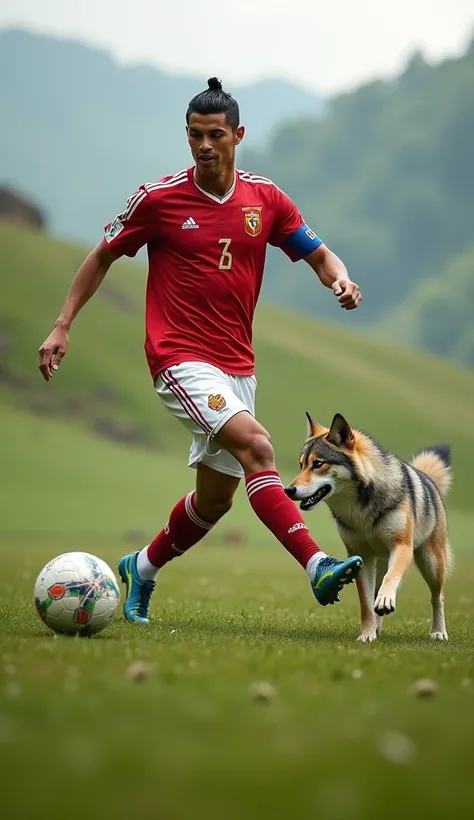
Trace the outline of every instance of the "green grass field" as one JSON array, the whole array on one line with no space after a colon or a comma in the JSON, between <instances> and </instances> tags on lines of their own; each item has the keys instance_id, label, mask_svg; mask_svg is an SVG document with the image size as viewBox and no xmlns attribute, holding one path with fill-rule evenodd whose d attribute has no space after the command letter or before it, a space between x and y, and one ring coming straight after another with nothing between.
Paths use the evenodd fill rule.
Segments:
<instances>
[{"instance_id":1,"label":"green grass field","mask_svg":"<svg viewBox=\"0 0 474 820\"><path fill-rule=\"evenodd\" d=\"M186 467L189 442L183 429L162 410L151 386L143 355L143 268L119 264L72 328L70 353L50 386L43 383L37 370L37 347L48 333L84 250L0 223L2 301L0 305L0 788L2 817L44 819L157 817L164 820L255 820L320 817L328 820L444 819L460 813L469 816L474 795L471 776L474 729L474 643L472 620L474 563L471 465L474 457L474 374L455 365L368 337L262 306L255 325L259 418L271 431L283 479L293 478L305 429L305 409L327 424L337 411L405 458L422 446L446 440L453 446L454 486L448 501L450 535L457 561L446 592L449 645L432 645L428 638L430 610L428 590L413 568L400 592L397 613L388 618L380 644L359 646L356 589L345 590L341 604L326 611L315 602L303 572L255 518L241 489L233 509L204 542L161 573L150 627L135 629L118 617L107 631L90 640L56 638L41 624L31 601L35 578L47 560L66 550L85 549L105 558L115 570L120 555L147 542L162 525L174 501L192 487L193 473ZM339 557L345 553L325 507L304 516L316 538L327 551ZM438 684L436 697L421 701L411 694L410 685L423 676ZM267 702L255 701L250 688L260 681L274 686L275 696ZM138 661L149 665L149 677L140 683L127 678L127 670ZM304 266L295 266L295 275L309 275ZM237 532L242 544L229 545Z\"/></svg>"},{"instance_id":2,"label":"green grass field","mask_svg":"<svg viewBox=\"0 0 474 820\"><path fill-rule=\"evenodd\" d=\"M450 644L434 645L429 642L429 594L413 568L400 593L398 613L388 618L379 645L357 645L358 612L355 588L346 589L342 603L327 610L318 606L299 567L275 544L273 548L199 546L163 571L153 605L153 624L138 630L117 617L111 627L93 639L57 638L42 625L32 605L32 589L37 572L52 553L48 546L2 549L0 592L0 762L3 816L19 818L100 818L106 813L120 820L131 816L187 819L324 817L328 820L369 820L383 815L388 820L425 817L437 820L470 812L473 795L471 774L474 724L474 641L471 624L473 556L459 549L456 570L447 587L447 616ZM428 677L439 689L431 700L416 699L409 690L414 680ZM256 701L250 688L261 681L274 686L275 696L267 702ZM149 677L139 683L126 677L131 665L145 663ZM114 567L121 551L97 544L97 552Z\"/></svg>"}]
</instances>

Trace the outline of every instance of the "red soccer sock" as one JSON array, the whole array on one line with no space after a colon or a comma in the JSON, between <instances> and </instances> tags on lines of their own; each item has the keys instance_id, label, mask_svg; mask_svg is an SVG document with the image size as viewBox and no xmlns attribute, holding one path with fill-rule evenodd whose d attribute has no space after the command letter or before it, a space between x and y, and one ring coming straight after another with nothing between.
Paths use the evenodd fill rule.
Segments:
<instances>
[{"instance_id":1,"label":"red soccer sock","mask_svg":"<svg viewBox=\"0 0 474 820\"><path fill-rule=\"evenodd\" d=\"M254 511L261 521L275 536L304 569L311 557L321 550L312 538L304 521L295 503L285 494L281 480L277 472L273 471L264 471L247 477L246 482L247 495Z\"/></svg>"},{"instance_id":2,"label":"red soccer sock","mask_svg":"<svg viewBox=\"0 0 474 820\"><path fill-rule=\"evenodd\" d=\"M144 561L145 555L140 556L138 568L139 573L144 579L147 575L147 570L159 569L172 559L182 554L202 539L213 526L215 522L206 521L198 514L194 501L195 492L191 492L177 503L171 513L168 522L151 543L142 553L146 553L146 558L151 566L147 567Z\"/></svg>"}]
</instances>

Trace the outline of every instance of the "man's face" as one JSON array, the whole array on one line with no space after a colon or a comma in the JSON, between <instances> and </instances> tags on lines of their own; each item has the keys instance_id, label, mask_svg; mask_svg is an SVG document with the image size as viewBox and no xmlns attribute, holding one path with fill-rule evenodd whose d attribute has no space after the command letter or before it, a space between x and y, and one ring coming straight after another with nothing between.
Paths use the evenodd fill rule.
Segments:
<instances>
[{"instance_id":1,"label":"man's face","mask_svg":"<svg viewBox=\"0 0 474 820\"><path fill-rule=\"evenodd\" d=\"M234 132L226 120L225 113L203 115L192 111L187 128L187 135L193 158L200 174L204 176L217 176L234 164L236 146L242 141L244 134L244 128L240 125Z\"/></svg>"}]
</instances>

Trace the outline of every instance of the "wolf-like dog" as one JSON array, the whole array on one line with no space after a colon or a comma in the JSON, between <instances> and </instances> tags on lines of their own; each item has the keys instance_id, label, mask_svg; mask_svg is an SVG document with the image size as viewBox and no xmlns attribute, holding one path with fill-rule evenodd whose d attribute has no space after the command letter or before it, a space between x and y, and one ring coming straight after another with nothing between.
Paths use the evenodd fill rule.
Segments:
<instances>
[{"instance_id":1,"label":"wolf-like dog","mask_svg":"<svg viewBox=\"0 0 474 820\"><path fill-rule=\"evenodd\" d=\"M444 582L453 560L447 533L447 519L443 499L449 488L452 480L450 447L442 444L421 450L408 463L385 450L364 432L352 428L342 415L336 413L329 428L317 423L307 412L308 436L300 455L300 472L285 490L290 498L300 502L301 510L311 510L323 501L328 505L349 555L357 552L364 560L364 565L356 581L361 607L361 632L357 640L364 642L374 642L380 634L383 616L395 611L397 590L413 559L431 591L432 617L430 636L433 640L448 641L444 610Z\"/></svg>"}]
</instances>

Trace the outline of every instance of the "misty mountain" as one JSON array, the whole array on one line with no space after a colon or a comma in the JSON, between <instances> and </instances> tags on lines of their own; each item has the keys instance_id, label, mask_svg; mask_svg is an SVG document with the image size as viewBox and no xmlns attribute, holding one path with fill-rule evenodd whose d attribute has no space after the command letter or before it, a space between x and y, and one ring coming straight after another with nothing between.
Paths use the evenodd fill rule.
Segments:
<instances>
[{"instance_id":1,"label":"misty mountain","mask_svg":"<svg viewBox=\"0 0 474 820\"><path fill-rule=\"evenodd\" d=\"M99 238L103 224L121 210L127 197L142 183L176 171L191 164L184 131L184 116L189 99L206 87L207 77L176 76L145 65L124 67L106 52L74 41L57 39L16 30L0 31L0 108L2 125L0 131L0 183L7 184L37 200L47 210L52 231L91 244ZM242 121L248 128L247 145L255 145L272 136L280 121L320 112L322 99L284 80L266 80L249 86L225 86L239 101Z\"/></svg>"}]
</instances>

